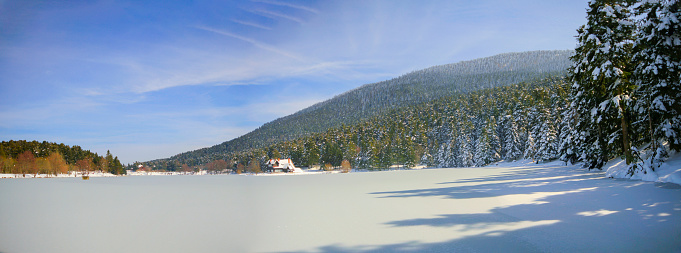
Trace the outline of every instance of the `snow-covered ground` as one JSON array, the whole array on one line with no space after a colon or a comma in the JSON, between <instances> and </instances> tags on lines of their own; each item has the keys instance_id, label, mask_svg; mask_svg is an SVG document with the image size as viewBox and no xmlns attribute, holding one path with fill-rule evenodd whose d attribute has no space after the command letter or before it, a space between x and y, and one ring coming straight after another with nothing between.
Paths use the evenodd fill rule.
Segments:
<instances>
[{"instance_id":1,"label":"snow-covered ground","mask_svg":"<svg viewBox=\"0 0 681 253\"><path fill-rule=\"evenodd\" d=\"M105 172L92 172L88 173L74 172L70 172L67 174L59 174L55 175L51 174L36 174L38 175L32 174L0 174L0 179L5 178L57 178L80 177L83 175L87 175L91 177L116 177L117 175Z\"/></svg>"},{"instance_id":2,"label":"snow-covered ground","mask_svg":"<svg viewBox=\"0 0 681 253\"><path fill-rule=\"evenodd\" d=\"M667 183L673 183L681 185L681 153L672 152L669 157L660 167L653 171L649 169L645 171L639 171L633 175L628 175L628 167L623 159L614 159L606 164L604 168L607 177L618 178L625 178L645 181Z\"/></svg>"},{"instance_id":3,"label":"snow-covered ground","mask_svg":"<svg viewBox=\"0 0 681 253\"><path fill-rule=\"evenodd\" d=\"M203 171L195 172L162 172L154 171L150 172L142 171L129 171L125 174L128 176L158 176L179 175L207 175L207 172L202 170Z\"/></svg>"},{"instance_id":4,"label":"snow-covered ground","mask_svg":"<svg viewBox=\"0 0 681 253\"><path fill-rule=\"evenodd\" d=\"M84 180L61 178L49 180L0 180L0 252L422 252L681 252L681 186L676 184L605 178L605 171L591 171L557 162L537 165L524 161L479 168L430 169L275 177L224 175L193 177L119 177Z\"/></svg>"}]
</instances>

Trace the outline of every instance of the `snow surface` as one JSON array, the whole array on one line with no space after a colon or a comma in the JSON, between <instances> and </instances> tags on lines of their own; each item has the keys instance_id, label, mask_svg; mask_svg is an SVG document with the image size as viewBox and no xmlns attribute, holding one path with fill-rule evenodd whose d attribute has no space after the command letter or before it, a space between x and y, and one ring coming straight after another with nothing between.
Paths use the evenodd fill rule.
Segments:
<instances>
[{"instance_id":1,"label":"snow surface","mask_svg":"<svg viewBox=\"0 0 681 253\"><path fill-rule=\"evenodd\" d=\"M681 153L671 153L670 156L660 167L653 171L648 168L645 172L639 172L633 175L628 175L628 167L624 161L620 158L614 159L606 164L604 167L606 177L640 180L644 181L664 183L672 183L681 185Z\"/></svg>"},{"instance_id":2,"label":"snow surface","mask_svg":"<svg viewBox=\"0 0 681 253\"><path fill-rule=\"evenodd\" d=\"M49 174L0 174L0 179L7 178L56 178L75 177L79 177L79 178L83 175L87 175L91 177L114 177L118 176L107 172L91 172L86 174L79 172L70 172L67 174L56 174L58 175Z\"/></svg>"},{"instance_id":3,"label":"snow surface","mask_svg":"<svg viewBox=\"0 0 681 253\"><path fill-rule=\"evenodd\" d=\"M604 171L587 171L576 166L564 166L559 162L536 165L525 160L479 168L429 169L271 177L226 175L92 178L88 180L73 178L57 178L46 180L0 180L0 252L423 252L680 252L681 245L681 186L674 184L605 178Z\"/></svg>"}]
</instances>

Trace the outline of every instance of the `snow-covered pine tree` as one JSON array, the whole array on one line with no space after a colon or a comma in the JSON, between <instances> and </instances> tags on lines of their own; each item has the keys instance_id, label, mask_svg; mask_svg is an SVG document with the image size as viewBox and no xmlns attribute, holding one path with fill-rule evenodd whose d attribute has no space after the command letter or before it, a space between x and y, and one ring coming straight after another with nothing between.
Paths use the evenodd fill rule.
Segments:
<instances>
[{"instance_id":1,"label":"snow-covered pine tree","mask_svg":"<svg viewBox=\"0 0 681 253\"><path fill-rule=\"evenodd\" d=\"M455 145L452 140L448 140L441 144L438 153L437 158L438 166L443 168L456 167L456 159L458 151Z\"/></svg>"},{"instance_id":2,"label":"snow-covered pine tree","mask_svg":"<svg viewBox=\"0 0 681 253\"><path fill-rule=\"evenodd\" d=\"M483 123L479 132L479 137L476 143L474 157L475 166L480 167L491 163L499 160L499 155L496 150L492 145L496 142L493 141L498 137L496 137L495 124L493 119Z\"/></svg>"},{"instance_id":3,"label":"snow-covered pine tree","mask_svg":"<svg viewBox=\"0 0 681 253\"><path fill-rule=\"evenodd\" d=\"M447 158L446 162L448 165L448 167L458 167L457 164L457 159L459 155L458 145L456 145L455 140L453 140L448 143L448 149L449 155Z\"/></svg>"},{"instance_id":4,"label":"snow-covered pine tree","mask_svg":"<svg viewBox=\"0 0 681 253\"><path fill-rule=\"evenodd\" d=\"M502 145L500 137L497 130L498 128L497 119L493 116L491 116L488 122L486 129L490 138L490 146L491 150L489 152L491 153L489 153L491 160L490 162L498 161L501 157L501 147Z\"/></svg>"},{"instance_id":5,"label":"snow-covered pine tree","mask_svg":"<svg viewBox=\"0 0 681 253\"><path fill-rule=\"evenodd\" d=\"M473 143L474 143L469 134L464 134L457 136L457 143L459 146L459 156L456 158L459 162L458 166L463 167L470 167L474 165L473 158L474 150Z\"/></svg>"},{"instance_id":6,"label":"snow-covered pine tree","mask_svg":"<svg viewBox=\"0 0 681 253\"><path fill-rule=\"evenodd\" d=\"M557 154L557 147L556 143L557 135L553 122L554 118L552 118L549 109L544 109L542 115L542 119L540 122L541 126L539 127L538 136L536 143L536 152L533 158L538 162L543 161L547 161L556 158Z\"/></svg>"},{"instance_id":7,"label":"snow-covered pine tree","mask_svg":"<svg viewBox=\"0 0 681 253\"><path fill-rule=\"evenodd\" d=\"M448 166L445 163L447 152L447 142L440 144L436 155L435 160L438 165L438 167L442 167L443 168Z\"/></svg>"},{"instance_id":8,"label":"snow-covered pine tree","mask_svg":"<svg viewBox=\"0 0 681 253\"><path fill-rule=\"evenodd\" d=\"M653 168L657 167L666 154L664 143L668 143L670 148L677 151L681 150L681 25L680 4L678 0L661 0L657 1L645 1L636 11L645 16L642 21L636 38L634 60L637 64L635 71L635 83L639 86L635 93L638 98L635 107L640 123L637 128L642 135L644 141L650 143L652 153L646 163Z\"/></svg>"},{"instance_id":9,"label":"snow-covered pine tree","mask_svg":"<svg viewBox=\"0 0 681 253\"><path fill-rule=\"evenodd\" d=\"M574 126L575 122L575 110L570 104L562 113L560 125L561 130L558 139L559 142L558 147L558 155L560 156L560 160L568 163L575 164L578 160L580 153L577 148L582 146L575 142L579 141L578 140L576 130Z\"/></svg>"},{"instance_id":10,"label":"snow-covered pine tree","mask_svg":"<svg viewBox=\"0 0 681 253\"><path fill-rule=\"evenodd\" d=\"M504 149L506 152L503 157L505 160L510 161L515 160L523 156L522 147L522 143L520 142L519 131L518 125L512 116L508 115L505 120L506 126L504 129L505 131L505 138Z\"/></svg>"},{"instance_id":11,"label":"snow-covered pine tree","mask_svg":"<svg viewBox=\"0 0 681 253\"><path fill-rule=\"evenodd\" d=\"M473 158L474 164L476 167L480 167L485 165L489 162L488 151L491 149L489 141L489 138L486 132L487 131L482 130L480 135L476 142L475 150Z\"/></svg>"},{"instance_id":12,"label":"snow-covered pine tree","mask_svg":"<svg viewBox=\"0 0 681 253\"><path fill-rule=\"evenodd\" d=\"M630 18L630 12L628 7L631 1L625 0L592 0L587 11L587 24L579 28L578 43L575 53L571 58L573 65L569 74L569 79L573 82L571 99L575 106L578 120L576 127L580 139L578 143L584 146L577 148L583 151L583 158L586 167L600 169L613 155L624 155L628 164L632 162L633 158L630 146L630 114L631 94L634 87L629 80L634 24Z\"/></svg>"},{"instance_id":13,"label":"snow-covered pine tree","mask_svg":"<svg viewBox=\"0 0 681 253\"><path fill-rule=\"evenodd\" d=\"M540 124L538 118L538 114L535 107L531 107L526 109L527 125L526 129L527 131L526 135L527 137L525 144L523 158L526 159L534 159L537 149L536 142L539 135Z\"/></svg>"}]
</instances>

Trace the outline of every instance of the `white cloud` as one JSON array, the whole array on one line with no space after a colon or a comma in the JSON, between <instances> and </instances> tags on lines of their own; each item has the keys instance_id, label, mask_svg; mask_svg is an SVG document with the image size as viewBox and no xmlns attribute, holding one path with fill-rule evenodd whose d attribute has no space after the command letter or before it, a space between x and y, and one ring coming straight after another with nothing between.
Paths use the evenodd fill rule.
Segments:
<instances>
[{"instance_id":1,"label":"white cloud","mask_svg":"<svg viewBox=\"0 0 681 253\"><path fill-rule=\"evenodd\" d=\"M231 21L236 23L240 24L257 28L268 30L272 30L272 28L270 27L255 23L236 19L231 19Z\"/></svg>"},{"instance_id":2,"label":"white cloud","mask_svg":"<svg viewBox=\"0 0 681 253\"><path fill-rule=\"evenodd\" d=\"M304 24L305 22L300 18L293 16L273 11L262 9L257 9L253 11L253 13L264 16L265 17L276 19L277 18L282 18L288 20L293 21L299 24Z\"/></svg>"},{"instance_id":3,"label":"white cloud","mask_svg":"<svg viewBox=\"0 0 681 253\"><path fill-rule=\"evenodd\" d=\"M604 216L620 212L618 211L614 211L602 209L601 210L591 211L586 211L577 213L577 215L585 216L589 217L590 216Z\"/></svg>"},{"instance_id":4,"label":"white cloud","mask_svg":"<svg viewBox=\"0 0 681 253\"><path fill-rule=\"evenodd\" d=\"M283 6L294 8L311 12L319 15L320 11L313 8L301 5L298 5L287 2L270 1L264 0L251 0L254 2L267 3L267 4Z\"/></svg>"},{"instance_id":5,"label":"white cloud","mask_svg":"<svg viewBox=\"0 0 681 253\"><path fill-rule=\"evenodd\" d=\"M198 26L195 28L216 33L238 39L249 43L257 47L288 57L293 59L300 60L304 60L299 56L285 51L275 47L258 41L254 39L239 35L229 32L217 29L207 27L203 26Z\"/></svg>"}]
</instances>

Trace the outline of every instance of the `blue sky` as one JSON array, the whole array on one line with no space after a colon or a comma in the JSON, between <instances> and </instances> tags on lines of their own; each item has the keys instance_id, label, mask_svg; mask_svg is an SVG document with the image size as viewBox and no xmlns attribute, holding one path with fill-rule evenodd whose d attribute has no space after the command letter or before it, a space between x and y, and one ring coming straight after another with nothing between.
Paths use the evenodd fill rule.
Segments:
<instances>
[{"instance_id":1,"label":"blue sky","mask_svg":"<svg viewBox=\"0 0 681 253\"><path fill-rule=\"evenodd\" d=\"M389 79L414 70L508 52L574 48L577 27L585 22L587 0L521 1L491 0L470 1L456 0L434 1L294 1L272 0L237 1L124 1L0 0L0 140L43 140L80 146L101 154L109 150L125 163L164 158L183 152L214 145L240 136L267 122L292 113L360 85Z\"/></svg>"}]
</instances>

